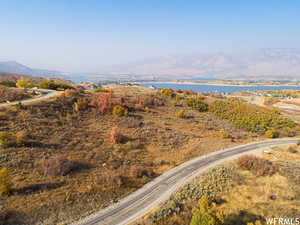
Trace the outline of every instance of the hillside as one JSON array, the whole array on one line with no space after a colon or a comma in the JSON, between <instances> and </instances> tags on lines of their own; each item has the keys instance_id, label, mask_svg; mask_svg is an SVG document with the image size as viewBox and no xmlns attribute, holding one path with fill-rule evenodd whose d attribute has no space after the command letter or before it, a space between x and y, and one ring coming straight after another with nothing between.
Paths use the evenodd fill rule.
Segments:
<instances>
[{"instance_id":1,"label":"hillside","mask_svg":"<svg viewBox=\"0 0 300 225\"><path fill-rule=\"evenodd\" d=\"M49 70L37 69L31 68L14 61L8 61L4 62L0 62L0 72L10 73L17 74L22 74L32 76L37 76L48 77L55 78L53 77L65 78L65 77L61 72Z\"/></svg>"},{"instance_id":2,"label":"hillside","mask_svg":"<svg viewBox=\"0 0 300 225\"><path fill-rule=\"evenodd\" d=\"M72 82L59 78L55 78L41 77L31 76L18 74L12 73L0 72L0 82L5 81L11 81L15 82L21 79L28 79L30 82L35 83L39 83L46 80L51 80L59 82L67 83L68 84L72 84Z\"/></svg>"}]
</instances>

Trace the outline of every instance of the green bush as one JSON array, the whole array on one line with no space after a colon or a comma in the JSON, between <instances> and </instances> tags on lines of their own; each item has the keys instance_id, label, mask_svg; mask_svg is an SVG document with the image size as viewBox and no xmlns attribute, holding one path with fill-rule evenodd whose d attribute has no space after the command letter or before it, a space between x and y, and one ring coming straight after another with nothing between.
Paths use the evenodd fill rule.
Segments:
<instances>
[{"instance_id":1,"label":"green bush","mask_svg":"<svg viewBox=\"0 0 300 225\"><path fill-rule=\"evenodd\" d=\"M288 118L282 117L277 111L265 109L265 108L255 106L233 99L229 99L227 100L218 100L211 104L209 110L213 113L219 118L227 120L237 127L240 128L245 129L252 132L257 132L263 134L268 130L272 129L279 130L283 128L295 128L295 123Z\"/></svg>"},{"instance_id":2,"label":"green bush","mask_svg":"<svg viewBox=\"0 0 300 225\"><path fill-rule=\"evenodd\" d=\"M58 90L74 89L74 87L68 84L62 82L48 81L43 81L39 84L39 88L43 89Z\"/></svg>"},{"instance_id":3,"label":"green bush","mask_svg":"<svg viewBox=\"0 0 300 225\"><path fill-rule=\"evenodd\" d=\"M200 112L204 112L208 111L208 104L206 104L203 100L203 98L199 97L194 97L192 98L186 98L184 102L185 102L185 105L191 108L199 111Z\"/></svg>"},{"instance_id":4,"label":"green bush","mask_svg":"<svg viewBox=\"0 0 300 225\"><path fill-rule=\"evenodd\" d=\"M124 107L123 107L119 105L115 105L117 106L114 106L113 111L113 115L118 116L116 117L127 116L128 114L127 108L126 110Z\"/></svg>"},{"instance_id":5,"label":"green bush","mask_svg":"<svg viewBox=\"0 0 300 225\"><path fill-rule=\"evenodd\" d=\"M190 225L221 225L222 223L222 219L212 211L212 204L208 197L209 196L203 196L199 202L199 207L198 209L194 211L193 216L191 220Z\"/></svg>"},{"instance_id":6,"label":"green bush","mask_svg":"<svg viewBox=\"0 0 300 225\"><path fill-rule=\"evenodd\" d=\"M16 87L16 82L12 81L2 81L1 83L0 81L0 85L2 85L8 87Z\"/></svg>"}]
</instances>

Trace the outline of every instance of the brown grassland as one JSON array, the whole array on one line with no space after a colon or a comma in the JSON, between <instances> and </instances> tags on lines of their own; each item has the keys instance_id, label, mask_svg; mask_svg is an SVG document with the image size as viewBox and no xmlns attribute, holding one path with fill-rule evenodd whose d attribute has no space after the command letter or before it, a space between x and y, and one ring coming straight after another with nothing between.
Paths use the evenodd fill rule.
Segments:
<instances>
[{"instance_id":1,"label":"brown grassland","mask_svg":"<svg viewBox=\"0 0 300 225\"><path fill-rule=\"evenodd\" d=\"M154 91L145 88L116 86L111 90L100 89L93 92L87 92L68 90L55 100L26 106L20 105L0 110L0 142L4 146L0 147L0 156L1 168L6 168L11 178L12 188L3 198L3 207L5 224L55 224L72 221L106 206L129 194L165 171L193 157L203 155L213 151L263 138L262 133L251 133L246 129L236 128L225 119L221 119L207 109L216 99L212 97L200 97L189 91L175 92L171 90ZM264 129L268 124L268 120L275 121L279 117L277 113L273 113L271 117L263 117ZM287 122L279 120L278 127ZM215 107L217 114L222 114L219 108ZM243 118L246 114L241 113L237 119ZM236 108L244 105L234 103Z\"/></svg>"},{"instance_id":2,"label":"brown grassland","mask_svg":"<svg viewBox=\"0 0 300 225\"><path fill-rule=\"evenodd\" d=\"M300 188L299 184L300 164L300 147L296 145L286 145L272 148L272 154L264 154L257 159L270 161L274 169L273 173L262 175L259 173L240 168L237 161L226 163L198 176L194 180L177 191L170 199L170 200L135 224L144 225L151 225L155 224L164 225L189 225L193 215L193 210L196 210L199 199L205 195L209 196L213 203L211 209L212 214L221 215L221 225L250 224L248 225L261 224L266 224L266 219L271 218L300 218Z\"/></svg>"},{"instance_id":3,"label":"brown grassland","mask_svg":"<svg viewBox=\"0 0 300 225\"><path fill-rule=\"evenodd\" d=\"M232 126L227 122L217 118L209 112L198 112L185 106L175 107L170 103L170 99L148 89L132 87L115 87L113 94L114 98L123 97L126 103L137 99L158 96L158 104L141 108L139 101L135 106L136 110L130 111L128 115L119 117L110 113L101 113L93 107L89 107L85 102L102 93L89 93L70 91L53 101L45 102L29 106L18 106L2 109L0 113L0 132L22 133L22 141L16 146L0 147L0 157L1 167L7 168L13 185L10 193L4 200L6 224L56 224L60 222L73 220L106 206L135 190L155 177L169 169L195 156L203 155L210 152L252 140L256 135L245 132ZM122 135L122 143L114 143L111 135ZM178 118L175 114L184 108L187 118ZM111 133L113 126L120 132L116 134ZM230 133L230 138L224 136L221 131Z\"/></svg>"}]
</instances>

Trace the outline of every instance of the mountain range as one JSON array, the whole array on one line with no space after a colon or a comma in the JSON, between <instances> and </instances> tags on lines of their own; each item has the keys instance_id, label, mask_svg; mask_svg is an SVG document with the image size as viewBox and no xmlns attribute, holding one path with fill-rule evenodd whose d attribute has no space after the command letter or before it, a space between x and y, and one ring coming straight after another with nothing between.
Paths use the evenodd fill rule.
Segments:
<instances>
[{"instance_id":1,"label":"mountain range","mask_svg":"<svg viewBox=\"0 0 300 225\"><path fill-rule=\"evenodd\" d=\"M56 71L37 69L33 69L13 61L4 62L0 62L0 72L5 72L16 73L34 76L57 77L67 79L75 79L79 77L89 78L93 80L98 79L104 80L105 79L116 80L120 79L124 80L151 79L184 79L207 78L227 79L252 78L300 78L300 49L270 48L236 53L202 53L175 55L143 60L123 65L118 65L107 67L101 67L97 73L73 73L67 74L62 72Z\"/></svg>"},{"instance_id":2,"label":"mountain range","mask_svg":"<svg viewBox=\"0 0 300 225\"><path fill-rule=\"evenodd\" d=\"M36 76L53 78L57 77L59 78L63 78L67 77L62 72L49 70L40 69L36 69L28 67L19 63L15 61L8 61L4 62L0 62L0 72L10 73L15 74L19 74L32 76Z\"/></svg>"},{"instance_id":3,"label":"mountain range","mask_svg":"<svg viewBox=\"0 0 300 225\"><path fill-rule=\"evenodd\" d=\"M238 78L253 78L257 77L261 78L286 77L293 77L300 78L300 49L258 49L260 50L236 53L220 53L206 54L198 53L194 54L176 55L140 61L128 65L116 66L106 71L108 72L147 75L152 74L160 77L183 78L206 77L227 79Z\"/></svg>"}]
</instances>

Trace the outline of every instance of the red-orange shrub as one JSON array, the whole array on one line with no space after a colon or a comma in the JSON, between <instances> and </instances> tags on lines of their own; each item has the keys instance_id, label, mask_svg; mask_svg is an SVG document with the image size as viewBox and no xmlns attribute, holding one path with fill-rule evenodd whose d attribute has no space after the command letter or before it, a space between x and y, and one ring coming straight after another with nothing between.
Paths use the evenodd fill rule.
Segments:
<instances>
[{"instance_id":1,"label":"red-orange shrub","mask_svg":"<svg viewBox=\"0 0 300 225\"><path fill-rule=\"evenodd\" d=\"M75 168L75 163L69 160L63 155L56 155L48 159L44 159L39 162L37 168L40 173L45 175L62 176L66 175L67 174L72 170Z\"/></svg>"},{"instance_id":2,"label":"red-orange shrub","mask_svg":"<svg viewBox=\"0 0 300 225\"><path fill-rule=\"evenodd\" d=\"M100 95L99 95L96 101L93 101L92 104L93 105L97 108L99 112L104 113L111 111L114 105L112 97L112 93L104 93Z\"/></svg>"},{"instance_id":3,"label":"red-orange shrub","mask_svg":"<svg viewBox=\"0 0 300 225\"><path fill-rule=\"evenodd\" d=\"M124 139L124 137L119 130L119 128L117 127L113 127L110 134L110 138L113 143L122 143Z\"/></svg>"},{"instance_id":4,"label":"red-orange shrub","mask_svg":"<svg viewBox=\"0 0 300 225\"><path fill-rule=\"evenodd\" d=\"M253 155L243 155L237 159L237 166L242 169L251 171L252 172L256 175L259 176L271 175L275 173L276 171L274 167L270 161L266 159L261 158Z\"/></svg>"},{"instance_id":5,"label":"red-orange shrub","mask_svg":"<svg viewBox=\"0 0 300 225\"><path fill-rule=\"evenodd\" d=\"M140 178L144 176L148 177L152 177L154 174L152 170L146 169L141 166L137 165L130 167L129 175L134 178Z\"/></svg>"}]
</instances>

